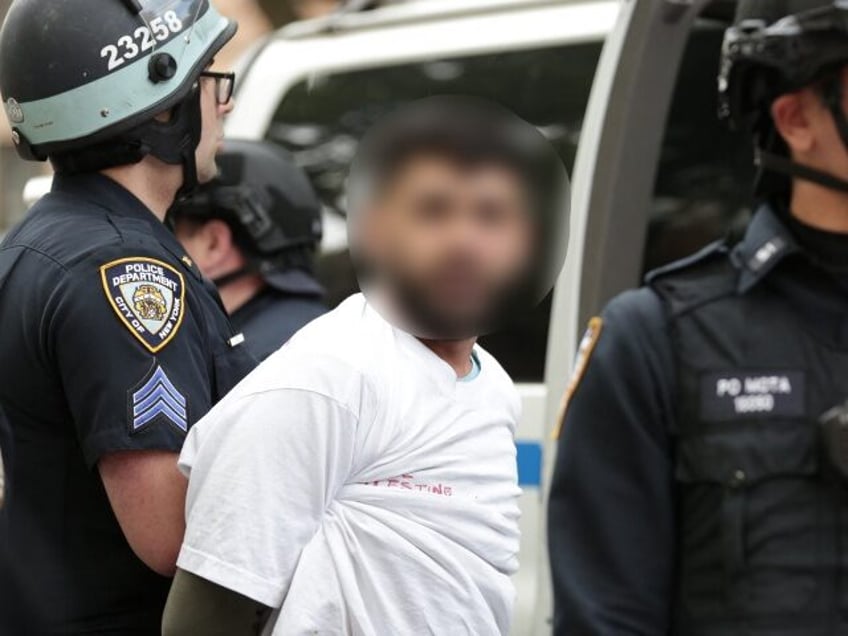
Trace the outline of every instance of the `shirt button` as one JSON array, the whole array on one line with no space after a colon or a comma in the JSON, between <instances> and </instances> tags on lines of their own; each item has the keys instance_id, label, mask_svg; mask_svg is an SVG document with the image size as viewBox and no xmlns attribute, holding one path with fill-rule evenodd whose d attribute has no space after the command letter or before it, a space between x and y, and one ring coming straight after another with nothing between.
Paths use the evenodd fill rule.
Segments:
<instances>
[{"instance_id":1,"label":"shirt button","mask_svg":"<svg viewBox=\"0 0 848 636\"><path fill-rule=\"evenodd\" d=\"M738 469L734 471L730 484L731 487L738 487L742 486L745 482L747 478L746 473L742 469Z\"/></svg>"}]
</instances>

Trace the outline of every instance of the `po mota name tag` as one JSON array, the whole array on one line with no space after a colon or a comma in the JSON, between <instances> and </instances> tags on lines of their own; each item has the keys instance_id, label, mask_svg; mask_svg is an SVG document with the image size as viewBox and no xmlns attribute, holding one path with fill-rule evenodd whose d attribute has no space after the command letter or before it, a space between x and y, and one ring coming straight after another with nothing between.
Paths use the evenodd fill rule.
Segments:
<instances>
[{"instance_id":1,"label":"po mota name tag","mask_svg":"<svg viewBox=\"0 0 848 636\"><path fill-rule=\"evenodd\" d=\"M799 417L805 413L805 375L802 371L767 370L745 371L733 370L704 374L701 379L701 418L707 421L727 421L763 417Z\"/></svg>"}]
</instances>

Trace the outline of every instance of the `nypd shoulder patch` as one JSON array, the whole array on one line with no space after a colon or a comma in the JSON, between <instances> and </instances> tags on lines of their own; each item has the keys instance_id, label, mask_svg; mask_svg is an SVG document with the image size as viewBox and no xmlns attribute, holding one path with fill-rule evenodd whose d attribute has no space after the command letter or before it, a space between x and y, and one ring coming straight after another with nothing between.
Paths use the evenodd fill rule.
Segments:
<instances>
[{"instance_id":1,"label":"nypd shoulder patch","mask_svg":"<svg viewBox=\"0 0 848 636\"><path fill-rule=\"evenodd\" d=\"M183 394L178 390L158 363L154 363L153 367L144 379L134 388L129 391L129 411L130 433L135 434L145 429L157 421L166 421L183 432L187 432L188 426L188 406L187 401Z\"/></svg>"},{"instance_id":2,"label":"nypd shoulder patch","mask_svg":"<svg viewBox=\"0 0 848 636\"><path fill-rule=\"evenodd\" d=\"M133 257L112 261L100 267L103 288L112 307L120 320L140 343L152 353L156 353L168 344L178 331L183 320L185 304L185 285L183 276L178 270L164 262L153 258Z\"/></svg>"},{"instance_id":3,"label":"nypd shoulder patch","mask_svg":"<svg viewBox=\"0 0 848 636\"><path fill-rule=\"evenodd\" d=\"M571 377L562 398L557 419L557 423L553 435L554 439L559 439L569 403L584 376L592 355L599 339L603 328L603 319L596 316L590 320L586 331L579 345Z\"/></svg>"}]
</instances>

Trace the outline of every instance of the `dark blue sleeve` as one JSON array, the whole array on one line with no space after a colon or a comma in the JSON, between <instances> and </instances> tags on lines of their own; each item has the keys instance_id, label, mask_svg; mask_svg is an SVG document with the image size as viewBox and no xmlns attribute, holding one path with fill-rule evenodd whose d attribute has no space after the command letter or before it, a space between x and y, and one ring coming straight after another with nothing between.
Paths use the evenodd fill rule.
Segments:
<instances>
[{"instance_id":1,"label":"dark blue sleeve","mask_svg":"<svg viewBox=\"0 0 848 636\"><path fill-rule=\"evenodd\" d=\"M93 467L104 454L121 451L152 450L180 452L188 428L211 407L213 399L213 374L210 344L202 326L206 317L196 291L156 252L141 249L129 254L123 245L105 249L61 275L45 311L44 334L48 353L59 376L81 449L89 466ZM120 295L120 290L110 288L110 261L121 265L125 263L162 264L173 278L177 297L184 296L179 308L171 301L163 304L162 333L170 333L161 348L149 346L132 326L140 324L137 316L127 309L125 318L109 298ZM153 285L150 291L162 293L166 288ZM134 301L129 297L122 302L125 307Z\"/></svg>"},{"instance_id":2,"label":"dark blue sleeve","mask_svg":"<svg viewBox=\"0 0 848 636\"><path fill-rule=\"evenodd\" d=\"M668 633L675 555L674 493L669 425L673 414L674 357L661 301L650 289L642 289L621 295L604 310L601 334L583 377L570 401L559 443L549 502L548 529L555 602L555 635L562 636L662 635Z\"/></svg>"}]
</instances>

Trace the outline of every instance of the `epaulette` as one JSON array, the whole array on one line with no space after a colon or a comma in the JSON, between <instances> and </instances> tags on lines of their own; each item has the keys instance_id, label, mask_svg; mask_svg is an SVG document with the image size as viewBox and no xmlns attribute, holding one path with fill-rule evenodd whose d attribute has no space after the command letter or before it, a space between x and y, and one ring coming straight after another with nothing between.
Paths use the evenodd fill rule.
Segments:
<instances>
[{"instance_id":1,"label":"epaulette","mask_svg":"<svg viewBox=\"0 0 848 636\"><path fill-rule=\"evenodd\" d=\"M675 317L708 303L735 293L738 285L739 273L729 259L730 249L725 240L721 240L710 244L701 250L686 258L674 262L652 271L646 276L645 281L666 303L671 317Z\"/></svg>"},{"instance_id":2,"label":"epaulette","mask_svg":"<svg viewBox=\"0 0 848 636\"><path fill-rule=\"evenodd\" d=\"M668 275L686 270L718 258L722 257L726 258L730 250L725 239L720 239L708 245L696 252L684 258L672 262L652 270L645 275L644 282L646 285L651 286L659 279Z\"/></svg>"}]
</instances>

